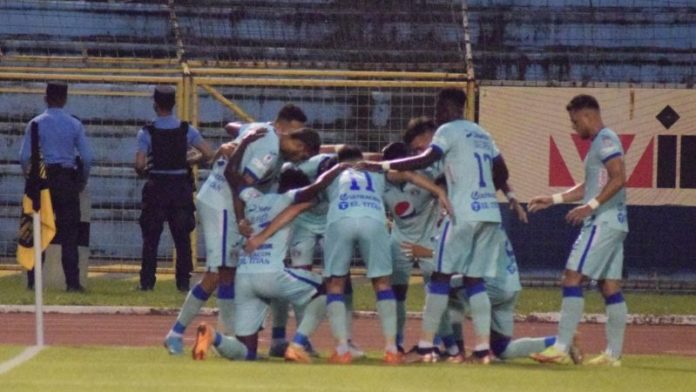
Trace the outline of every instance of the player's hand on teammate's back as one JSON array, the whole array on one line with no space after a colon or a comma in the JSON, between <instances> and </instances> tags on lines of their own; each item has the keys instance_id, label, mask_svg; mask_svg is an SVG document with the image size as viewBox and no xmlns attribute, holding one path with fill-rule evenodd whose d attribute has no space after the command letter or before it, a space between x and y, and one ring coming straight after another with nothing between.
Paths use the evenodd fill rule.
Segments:
<instances>
[{"instance_id":1,"label":"player's hand on teammate's back","mask_svg":"<svg viewBox=\"0 0 696 392\"><path fill-rule=\"evenodd\" d=\"M576 207L569 211L565 218L567 222L573 225L577 225L582 224L585 218L589 217L593 211L591 207L587 204L583 204L583 205Z\"/></svg>"},{"instance_id":2,"label":"player's hand on teammate's back","mask_svg":"<svg viewBox=\"0 0 696 392\"><path fill-rule=\"evenodd\" d=\"M528 218L527 213L524 208L518 201L518 200L514 198L509 201L509 209L515 211L519 220L524 223L528 223Z\"/></svg>"},{"instance_id":3,"label":"player's hand on teammate's back","mask_svg":"<svg viewBox=\"0 0 696 392\"><path fill-rule=\"evenodd\" d=\"M269 131L265 128L261 127L251 130L246 133L242 139L243 142L247 143L251 143L261 138L266 135Z\"/></svg>"},{"instance_id":4,"label":"player's hand on teammate's back","mask_svg":"<svg viewBox=\"0 0 696 392\"><path fill-rule=\"evenodd\" d=\"M454 219L454 210L452 205L450 201L447 196L446 192L443 191L441 194L438 194L438 201L441 208L442 209L449 215L451 219Z\"/></svg>"},{"instance_id":5,"label":"player's hand on teammate's back","mask_svg":"<svg viewBox=\"0 0 696 392\"><path fill-rule=\"evenodd\" d=\"M258 236L251 236L245 241L243 249L247 254L249 254L253 252L260 247L263 243L264 242L262 238Z\"/></svg>"},{"instance_id":6,"label":"player's hand on teammate's back","mask_svg":"<svg viewBox=\"0 0 696 392\"><path fill-rule=\"evenodd\" d=\"M528 209L530 213L534 213L547 208L553 204L553 200L551 196L537 196L531 199L528 205Z\"/></svg>"}]
</instances>

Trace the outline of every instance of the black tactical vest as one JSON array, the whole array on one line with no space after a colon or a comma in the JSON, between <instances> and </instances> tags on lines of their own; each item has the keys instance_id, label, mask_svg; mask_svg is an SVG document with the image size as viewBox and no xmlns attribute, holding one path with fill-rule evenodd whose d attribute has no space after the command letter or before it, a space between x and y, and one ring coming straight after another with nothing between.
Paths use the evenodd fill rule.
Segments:
<instances>
[{"instance_id":1,"label":"black tactical vest","mask_svg":"<svg viewBox=\"0 0 696 392\"><path fill-rule=\"evenodd\" d=\"M184 170L189 168L187 161L187 134L189 126L187 122L182 121L179 128L175 130L169 129L159 129L150 124L143 128L150 134L152 147L149 159L153 163L149 170Z\"/></svg>"}]
</instances>

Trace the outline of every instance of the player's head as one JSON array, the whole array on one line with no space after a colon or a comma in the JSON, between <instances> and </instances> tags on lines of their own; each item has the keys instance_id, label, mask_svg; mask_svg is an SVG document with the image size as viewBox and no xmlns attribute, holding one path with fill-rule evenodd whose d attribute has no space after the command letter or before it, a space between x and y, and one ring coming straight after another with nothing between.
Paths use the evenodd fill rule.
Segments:
<instances>
[{"instance_id":1,"label":"player's head","mask_svg":"<svg viewBox=\"0 0 696 392\"><path fill-rule=\"evenodd\" d=\"M391 160L403 158L409 156L409 150L406 144L402 142L392 142L382 149L382 160Z\"/></svg>"},{"instance_id":2,"label":"player's head","mask_svg":"<svg viewBox=\"0 0 696 392\"><path fill-rule=\"evenodd\" d=\"M301 128L290 131L288 134L280 136L280 149L285 159L286 159L292 162L299 162L307 159L318 152L321 142L320 136L315 130L308 128Z\"/></svg>"},{"instance_id":3,"label":"player's head","mask_svg":"<svg viewBox=\"0 0 696 392\"><path fill-rule=\"evenodd\" d=\"M435 110L435 120L438 126L453 120L462 118L467 98L465 92L460 88L445 88L438 93Z\"/></svg>"},{"instance_id":4,"label":"player's head","mask_svg":"<svg viewBox=\"0 0 696 392\"><path fill-rule=\"evenodd\" d=\"M48 107L63 107L67 101L68 88L67 84L62 82L53 81L47 83L44 99Z\"/></svg>"},{"instance_id":5,"label":"player's head","mask_svg":"<svg viewBox=\"0 0 696 392\"><path fill-rule=\"evenodd\" d=\"M573 128L582 139L587 139L591 138L593 134L597 132L603 128L600 112L600 108L597 100L593 96L585 94L581 94L572 98L570 102L566 106L571 122Z\"/></svg>"},{"instance_id":6,"label":"player's head","mask_svg":"<svg viewBox=\"0 0 696 392\"><path fill-rule=\"evenodd\" d=\"M345 162L358 161L363 159L363 155L360 147L353 145L344 145L339 149L337 154L338 162Z\"/></svg>"},{"instance_id":7,"label":"player's head","mask_svg":"<svg viewBox=\"0 0 696 392\"><path fill-rule=\"evenodd\" d=\"M421 116L423 117L416 117L411 119L402 135L402 140L411 150L415 154L419 154L426 150L430 145L434 134L436 130L435 122L429 117Z\"/></svg>"},{"instance_id":8,"label":"player's head","mask_svg":"<svg viewBox=\"0 0 696 392\"><path fill-rule=\"evenodd\" d=\"M288 191L288 190L300 188L311 184L311 182L304 172L294 167L289 167L282 171L280 175L278 189L278 193L284 193Z\"/></svg>"},{"instance_id":9,"label":"player's head","mask_svg":"<svg viewBox=\"0 0 696 392\"><path fill-rule=\"evenodd\" d=\"M303 128L307 120L306 116L302 109L293 104L285 104L280 110L277 115L274 123L274 127L279 134L286 134L296 129Z\"/></svg>"},{"instance_id":10,"label":"player's head","mask_svg":"<svg viewBox=\"0 0 696 392\"><path fill-rule=\"evenodd\" d=\"M154 104L154 110L158 113L167 114L171 113L175 105L176 97L176 91L174 87L161 85L163 86L156 86L153 94Z\"/></svg>"}]
</instances>

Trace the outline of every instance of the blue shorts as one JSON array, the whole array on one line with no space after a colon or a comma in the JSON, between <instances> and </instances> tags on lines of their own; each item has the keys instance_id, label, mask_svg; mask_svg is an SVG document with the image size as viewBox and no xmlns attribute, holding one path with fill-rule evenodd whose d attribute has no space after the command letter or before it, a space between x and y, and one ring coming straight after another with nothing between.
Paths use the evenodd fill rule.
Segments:
<instances>
[{"instance_id":1,"label":"blue shorts","mask_svg":"<svg viewBox=\"0 0 696 392\"><path fill-rule=\"evenodd\" d=\"M200 218L206 250L206 270L210 272L218 272L218 267L236 267L238 260L238 253L241 248L244 239L238 231L234 211L214 209L204 203L197 203L197 211Z\"/></svg>"},{"instance_id":2,"label":"blue shorts","mask_svg":"<svg viewBox=\"0 0 696 392\"><path fill-rule=\"evenodd\" d=\"M317 245L323 246L323 234L318 234L301 225L293 225L292 230L292 236L290 244L290 255L292 267L301 267L310 266L313 264L315 252Z\"/></svg>"},{"instance_id":3,"label":"blue shorts","mask_svg":"<svg viewBox=\"0 0 696 392\"><path fill-rule=\"evenodd\" d=\"M268 307L271 299L283 299L295 305L300 306L307 304L318 292L321 285L322 279L318 274L305 270L288 268L280 271L255 273L245 273L237 274L235 280L235 326L234 330L237 336L249 336L259 331L268 312Z\"/></svg>"},{"instance_id":4,"label":"blue shorts","mask_svg":"<svg viewBox=\"0 0 696 392\"><path fill-rule=\"evenodd\" d=\"M622 278L623 258L623 243L627 233L622 231L611 228L605 223L600 223L596 224L590 224L583 227L573 246L566 265L566 269L572 270L592 279L598 280L605 279L619 280Z\"/></svg>"},{"instance_id":5,"label":"blue shorts","mask_svg":"<svg viewBox=\"0 0 696 392\"><path fill-rule=\"evenodd\" d=\"M491 277L495 275L496 264L500 250L500 244L498 235L500 222L486 222L458 221L454 225L448 217L442 224L439 238L435 252L435 271L446 274L453 274L460 273L468 277Z\"/></svg>"},{"instance_id":6,"label":"blue shorts","mask_svg":"<svg viewBox=\"0 0 696 392\"><path fill-rule=\"evenodd\" d=\"M372 278L388 276L392 275L392 262L389 244L389 236L384 222L369 218L344 218L327 225L325 240L324 276L344 276L349 274L353 252L356 242L360 250L361 255L367 267L367 277Z\"/></svg>"}]
</instances>

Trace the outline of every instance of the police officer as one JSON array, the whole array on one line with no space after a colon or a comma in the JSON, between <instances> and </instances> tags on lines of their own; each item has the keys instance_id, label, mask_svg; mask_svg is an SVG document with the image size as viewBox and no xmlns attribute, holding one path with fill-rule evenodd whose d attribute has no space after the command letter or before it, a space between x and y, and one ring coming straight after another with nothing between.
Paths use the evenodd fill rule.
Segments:
<instances>
[{"instance_id":1,"label":"police officer","mask_svg":"<svg viewBox=\"0 0 696 392\"><path fill-rule=\"evenodd\" d=\"M38 126L39 141L47 171L47 180L56 221L57 236L62 248L61 259L68 292L85 292L79 281L78 244L80 217L79 194L85 187L92 162L92 154L87 141L85 129L80 120L63 109L67 101L68 85L60 82L48 82L46 89L45 101L47 108L43 113L33 118L27 126L20 151L20 162L25 173L29 170L31 150L31 127ZM29 286L33 288L33 273L29 273ZM78 166L77 153L82 163Z\"/></svg>"},{"instance_id":2,"label":"police officer","mask_svg":"<svg viewBox=\"0 0 696 392\"><path fill-rule=\"evenodd\" d=\"M188 292L192 265L192 257L190 233L195 227L193 195L193 181L187 156L187 151L191 146L200 152L199 159L209 160L214 153L209 145L202 137L199 131L188 124L179 120L172 112L175 104L175 89L168 86L157 86L154 92L154 110L158 116L154 122L143 127L137 134L137 150L135 158L135 169L138 174L147 178L142 194L142 209L140 219L143 239L142 262L138 289L144 291L153 290L156 282L157 250L164 222L168 222L176 250L176 286L179 291Z\"/></svg>"}]
</instances>

